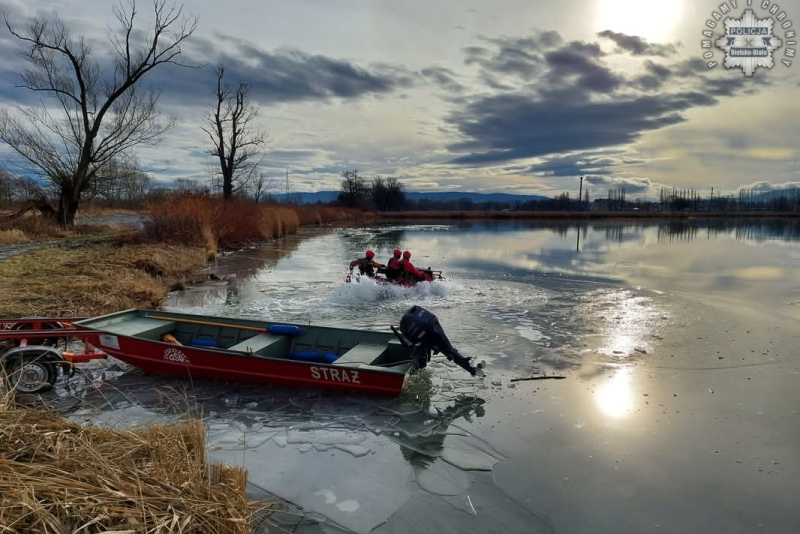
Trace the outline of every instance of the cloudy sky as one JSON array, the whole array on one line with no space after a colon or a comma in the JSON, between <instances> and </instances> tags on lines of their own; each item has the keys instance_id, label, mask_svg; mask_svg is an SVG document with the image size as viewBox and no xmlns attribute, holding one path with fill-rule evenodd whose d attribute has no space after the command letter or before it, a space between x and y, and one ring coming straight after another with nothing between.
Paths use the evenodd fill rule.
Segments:
<instances>
[{"instance_id":1,"label":"cloudy sky","mask_svg":"<svg viewBox=\"0 0 800 534\"><path fill-rule=\"evenodd\" d=\"M167 181L180 177L208 181L207 140L199 125L212 100L213 65L224 62L232 81L246 81L261 111L259 119L270 140L264 169L276 177L288 169L293 191L336 189L340 171L354 168L367 175L398 176L412 189L554 194L577 189L579 176L586 175L593 197L604 196L611 185L624 185L629 196L655 196L662 185L731 191L748 184L773 187L800 183L800 65L761 68L749 79L738 69L706 68L702 55L702 30L721 0L436 0L317 0L221 1L192 0L184 9L199 16L198 29L184 48L186 60L210 65L198 71L167 66L155 72L149 81L163 88L161 110L180 119L177 127L157 146L140 147L136 154L147 167L161 170L156 179ZM0 8L15 22L56 11L75 33L87 36L98 58L107 52L106 34L116 26L107 0L0 0ZM4 27L0 32L0 107L32 103L31 95L13 86L23 62L14 52L18 45ZM800 0L784 0L779 7L800 27ZM146 16L150 4L141 1L140 10ZM722 63L723 53L717 49L714 59ZM768 15L758 5L756 15ZM774 54L784 59L783 47Z\"/></svg>"}]
</instances>

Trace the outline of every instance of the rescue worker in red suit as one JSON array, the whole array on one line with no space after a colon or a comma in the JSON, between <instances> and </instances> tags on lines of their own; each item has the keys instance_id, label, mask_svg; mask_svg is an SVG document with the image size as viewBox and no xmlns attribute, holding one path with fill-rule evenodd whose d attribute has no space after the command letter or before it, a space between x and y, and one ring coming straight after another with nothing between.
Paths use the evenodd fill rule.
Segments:
<instances>
[{"instance_id":1,"label":"rescue worker in red suit","mask_svg":"<svg viewBox=\"0 0 800 534\"><path fill-rule=\"evenodd\" d=\"M406 281L411 281L415 282L424 281L431 281L432 277L428 274L415 268L410 260L411 254L408 250L403 253L403 260L400 262L403 268L403 274Z\"/></svg>"},{"instance_id":2,"label":"rescue worker in red suit","mask_svg":"<svg viewBox=\"0 0 800 534\"><path fill-rule=\"evenodd\" d=\"M371 250L367 250L364 258L360 258L350 263L349 268L351 273L357 265L361 275L366 275L371 278L375 276L375 269L385 267L381 264L374 261L375 253Z\"/></svg>"},{"instance_id":3,"label":"rescue worker in red suit","mask_svg":"<svg viewBox=\"0 0 800 534\"><path fill-rule=\"evenodd\" d=\"M387 280L391 281L395 281L402 275L403 271L401 263L401 258L402 252L398 249L393 250L393 256L387 263L386 268L382 271L386 276Z\"/></svg>"}]
</instances>

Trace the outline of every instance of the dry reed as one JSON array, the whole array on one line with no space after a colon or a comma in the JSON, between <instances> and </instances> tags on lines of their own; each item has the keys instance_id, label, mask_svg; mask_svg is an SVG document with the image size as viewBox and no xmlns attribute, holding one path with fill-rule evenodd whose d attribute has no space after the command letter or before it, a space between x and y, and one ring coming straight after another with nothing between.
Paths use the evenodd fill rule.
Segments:
<instances>
[{"instance_id":1,"label":"dry reed","mask_svg":"<svg viewBox=\"0 0 800 534\"><path fill-rule=\"evenodd\" d=\"M134 533L173 534L208 533L235 534L252 532L251 519L277 509L277 504L259 503L258 509L243 496L247 473L241 469L206 463L205 426L199 421L121 431L77 424L53 412L13 407L13 403L0 398L0 532L7 533Z\"/></svg>"},{"instance_id":2,"label":"dry reed","mask_svg":"<svg viewBox=\"0 0 800 534\"><path fill-rule=\"evenodd\" d=\"M0 220L0 244L28 242L29 241L68 238L81 237L113 232L111 228L101 225L76 224L68 229L63 229L52 221L33 214L27 214L21 217Z\"/></svg>"},{"instance_id":3,"label":"dry reed","mask_svg":"<svg viewBox=\"0 0 800 534\"><path fill-rule=\"evenodd\" d=\"M278 206L258 205L254 203L237 200L227 202L209 196L199 195L198 196L170 197L161 202L148 206L149 219L145 222L144 234L147 239L160 242L203 245L213 254L217 247L232 249L239 247L247 243L281 237L296 232L300 224L299 218L293 210Z\"/></svg>"},{"instance_id":4,"label":"dry reed","mask_svg":"<svg viewBox=\"0 0 800 534\"><path fill-rule=\"evenodd\" d=\"M359 211L327 206L308 206L261 204L236 199L228 201L202 194L185 196L171 196L162 201L148 206L148 219L145 223L144 236L151 241L201 245L212 251L218 247L232 249L251 242L273 239L296 233L301 225L320 225L333 222L352 222L365 216Z\"/></svg>"},{"instance_id":5,"label":"dry reed","mask_svg":"<svg viewBox=\"0 0 800 534\"><path fill-rule=\"evenodd\" d=\"M0 316L89 316L131 308L157 308L170 288L179 283L194 282L197 278L197 270L207 260L204 248L161 244L131 244L120 246L105 244L78 249L46 249L6 259L0 263Z\"/></svg>"}]
</instances>

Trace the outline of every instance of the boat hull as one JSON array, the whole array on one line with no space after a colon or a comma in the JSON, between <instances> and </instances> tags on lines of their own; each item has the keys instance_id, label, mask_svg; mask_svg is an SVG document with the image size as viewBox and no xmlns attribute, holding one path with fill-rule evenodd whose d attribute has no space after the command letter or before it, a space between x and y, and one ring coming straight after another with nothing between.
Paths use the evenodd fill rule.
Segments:
<instances>
[{"instance_id":1,"label":"boat hull","mask_svg":"<svg viewBox=\"0 0 800 534\"><path fill-rule=\"evenodd\" d=\"M311 363L233 354L224 351L186 346L180 346L119 335L98 333L89 337L90 343L123 362L149 373L179 375L194 378L334 390L355 393L389 396L398 396L402 390L407 374L383 371L379 369L351 368L322 363Z\"/></svg>"}]
</instances>

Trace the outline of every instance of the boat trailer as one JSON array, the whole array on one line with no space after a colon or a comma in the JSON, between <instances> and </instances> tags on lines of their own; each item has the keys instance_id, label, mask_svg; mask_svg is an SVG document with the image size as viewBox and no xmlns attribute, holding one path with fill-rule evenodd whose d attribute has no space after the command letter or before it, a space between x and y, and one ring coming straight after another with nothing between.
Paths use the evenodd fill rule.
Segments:
<instances>
[{"instance_id":1,"label":"boat trailer","mask_svg":"<svg viewBox=\"0 0 800 534\"><path fill-rule=\"evenodd\" d=\"M107 354L96 349L88 342L89 335L97 333L72 324L84 318L28 318L26 319L0 319L0 374L4 375L9 386L22 393L35 393L49 389L54 385L60 372L72 376L75 371L75 364L88 362L95 359L107 358ZM78 340L82 343L82 352L68 351L69 341ZM64 349L57 348L60 341L64 341Z\"/></svg>"}]
</instances>

